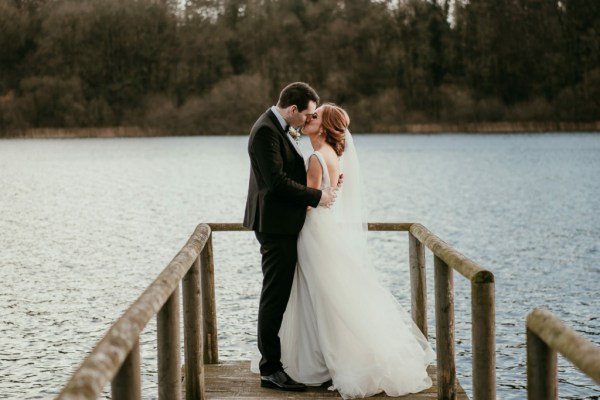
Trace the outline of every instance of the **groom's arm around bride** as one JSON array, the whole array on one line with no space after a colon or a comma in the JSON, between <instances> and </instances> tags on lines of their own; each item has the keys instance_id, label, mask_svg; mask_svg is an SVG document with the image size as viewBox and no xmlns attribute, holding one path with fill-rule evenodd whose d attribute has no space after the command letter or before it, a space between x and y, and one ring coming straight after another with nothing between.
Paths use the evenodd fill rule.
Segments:
<instances>
[{"instance_id":1,"label":"groom's arm around bride","mask_svg":"<svg viewBox=\"0 0 600 400\"><path fill-rule=\"evenodd\" d=\"M286 128L290 126L300 129L313 114L319 99L315 91L308 85L298 82L289 85L282 91L277 107L272 107L259 117L252 128L249 136L248 149L251 165L248 194L244 222L244 226L254 231L286 234L299 232L304 222L306 206L316 207L317 205L330 206L336 195L334 189L318 190L306 186L306 172L304 160L297 146L287 132Z\"/></svg>"}]
</instances>

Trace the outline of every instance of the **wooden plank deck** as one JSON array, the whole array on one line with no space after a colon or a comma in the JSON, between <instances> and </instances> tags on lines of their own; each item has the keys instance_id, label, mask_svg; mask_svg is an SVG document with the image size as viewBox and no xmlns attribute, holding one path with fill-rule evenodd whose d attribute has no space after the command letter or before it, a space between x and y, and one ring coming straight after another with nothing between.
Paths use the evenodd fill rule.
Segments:
<instances>
[{"instance_id":1,"label":"wooden plank deck","mask_svg":"<svg viewBox=\"0 0 600 400\"><path fill-rule=\"evenodd\" d=\"M286 392L261 388L259 382L259 375L250 372L250 361L236 361L213 365L205 365L205 389L206 399L244 399L248 400L271 399L322 399L341 398L337 392L329 391L324 388L310 388L304 392ZM437 383L435 366L429 366L428 372L433 381L433 387L420 393L397 397L391 397L381 394L373 397L380 398L412 400L437 399ZM466 394L459 384L456 400L469 400Z\"/></svg>"}]
</instances>

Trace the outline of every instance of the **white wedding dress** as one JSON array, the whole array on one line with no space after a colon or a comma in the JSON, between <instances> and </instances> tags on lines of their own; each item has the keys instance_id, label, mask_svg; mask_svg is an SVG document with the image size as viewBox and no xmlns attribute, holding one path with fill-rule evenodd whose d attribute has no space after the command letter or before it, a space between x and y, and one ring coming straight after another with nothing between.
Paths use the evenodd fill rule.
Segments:
<instances>
[{"instance_id":1,"label":"white wedding dress","mask_svg":"<svg viewBox=\"0 0 600 400\"><path fill-rule=\"evenodd\" d=\"M425 338L410 317L386 288L382 287L368 261L365 237L365 225L360 202L360 183L358 163L351 135L346 131L346 150L341 159L344 182L334 205L330 209L319 207L309 211L298 241L298 265L290 297L279 334L281 340L282 360L285 371L294 379L309 385L320 385L330 379L343 398L367 397L383 391L392 396L419 392L430 387L432 383L425 369L434 360L434 353ZM331 185L325 162L320 152L315 152L323 168L323 188Z\"/></svg>"}]
</instances>

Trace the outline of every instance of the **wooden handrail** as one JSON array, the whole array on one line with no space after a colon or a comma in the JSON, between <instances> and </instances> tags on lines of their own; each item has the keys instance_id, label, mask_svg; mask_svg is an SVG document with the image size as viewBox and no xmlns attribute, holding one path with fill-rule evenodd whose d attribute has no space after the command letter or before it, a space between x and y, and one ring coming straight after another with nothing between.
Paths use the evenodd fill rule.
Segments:
<instances>
[{"instance_id":1,"label":"wooden handrail","mask_svg":"<svg viewBox=\"0 0 600 400\"><path fill-rule=\"evenodd\" d=\"M527 339L527 365L528 399L533 400L548 400L557 399L557 351L583 372L600 385L600 349L568 326L550 312L542 309L535 309L528 314L526 323Z\"/></svg>"},{"instance_id":2,"label":"wooden handrail","mask_svg":"<svg viewBox=\"0 0 600 400\"><path fill-rule=\"evenodd\" d=\"M67 383L57 398L61 400L74 399L96 399L108 382L117 376L126 359L137 359L139 369L139 335L151 318L155 316L171 296L190 268L198 258L208 240L211 231L209 225L201 224L196 229L186 244L156 279L109 329L105 335L83 362ZM127 363L127 371L132 367ZM134 354L130 355L135 348Z\"/></svg>"},{"instance_id":3,"label":"wooden handrail","mask_svg":"<svg viewBox=\"0 0 600 400\"><path fill-rule=\"evenodd\" d=\"M368 230L373 231L408 231L413 224L414 223L368 223ZM211 228L213 232L224 231L248 231L248 228L244 227L242 223L207 223Z\"/></svg>"},{"instance_id":4,"label":"wooden handrail","mask_svg":"<svg viewBox=\"0 0 600 400\"><path fill-rule=\"evenodd\" d=\"M414 222L409 228L409 244L411 265L412 309L413 319L425 334L427 333L426 318L425 280L424 265L425 264L422 245L427 246L434 255L436 336L438 344L436 348L438 363L438 399L450 399L455 397L456 389L455 378L456 364L455 355L454 286L452 270L455 270L471 282L471 305L473 370L473 396L475 400L494 400L496 396L495 315L495 286L493 273L483 268L447 244L422 225Z\"/></svg>"},{"instance_id":5,"label":"wooden handrail","mask_svg":"<svg viewBox=\"0 0 600 400\"><path fill-rule=\"evenodd\" d=\"M431 232L421 224L416 223L410 225L410 231L418 240L426 245L434 254L440 258L449 266L454 269L472 282L494 282L494 277L491 272L482 268L474 262L463 255L447 244Z\"/></svg>"},{"instance_id":6,"label":"wooden handrail","mask_svg":"<svg viewBox=\"0 0 600 400\"><path fill-rule=\"evenodd\" d=\"M114 400L140 398L139 377L139 334L153 316L157 315L159 374L159 399L179 399L181 388L179 366L179 282L183 283L183 298L186 399L204 399L204 364L218 364L218 352L214 282L214 258L212 244L212 232L227 231L248 231L243 225L238 223L199 224L189 241L159 276L111 328L73 375L57 399L95 399L112 379ZM368 223L369 231L408 231L411 286L411 309L413 320L427 337L427 306L425 245L434 253L436 327L438 366L438 399L451 399L456 397L456 370L454 328L454 295L452 271L456 270L471 281L473 370L473 388L474 400L495 400L495 326L494 277L491 272L482 268L452 248L420 224L412 223Z\"/></svg>"}]
</instances>

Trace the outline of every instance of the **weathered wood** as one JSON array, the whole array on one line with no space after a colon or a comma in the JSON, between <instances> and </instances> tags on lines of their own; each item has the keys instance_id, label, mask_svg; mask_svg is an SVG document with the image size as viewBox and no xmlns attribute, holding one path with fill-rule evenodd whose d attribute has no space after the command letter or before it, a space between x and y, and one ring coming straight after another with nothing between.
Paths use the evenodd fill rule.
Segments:
<instances>
[{"instance_id":1,"label":"weathered wood","mask_svg":"<svg viewBox=\"0 0 600 400\"><path fill-rule=\"evenodd\" d=\"M183 279L183 297L184 319L184 343L185 365L185 374L186 400L204 400L204 378L202 348L203 336L202 332L201 309L200 276L200 262L198 258L192 265L188 272Z\"/></svg>"},{"instance_id":2,"label":"weathered wood","mask_svg":"<svg viewBox=\"0 0 600 400\"><path fill-rule=\"evenodd\" d=\"M154 281L110 328L102 339L85 359L77 370L71 377L57 398L62 400L71 399L96 399L103 389L113 378L139 338L139 334L151 318L153 318L167 300L200 253L210 233L210 227L205 224L200 224L182 249Z\"/></svg>"},{"instance_id":3,"label":"weathered wood","mask_svg":"<svg viewBox=\"0 0 600 400\"><path fill-rule=\"evenodd\" d=\"M435 295L436 325L436 343L437 361L438 399L443 400L455 400L457 391L456 382L455 346L454 292L453 283L453 270L440 258L434 254Z\"/></svg>"},{"instance_id":4,"label":"weathered wood","mask_svg":"<svg viewBox=\"0 0 600 400\"><path fill-rule=\"evenodd\" d=\"M172 294L163 306L157 316L157 337L158 381L158 393L159 400L181 400L181 377L180 368L181 364L180 355L180 328L179 287L177 286Z\"/></svg>"},{"instance_id":5,"label":"weathered wood","mask_svg":"<svg viewBox=\"0 0 600 400\"><path fill-rule=\"evenodd\" d=\"M410 226L410 233L414 235L420 242L425 244L435 255L441 259L448 265L472 282L476 281L481 282L494 282L494 277L492 273L482 268L474 262L451 247L420 224L415 223Z\"/></svg>"},{"instance_id":6,"label":"weathered wood","mask_svg":"<svg viewBox=\"0 0 600 400\"><path fill-rule=\"evenodd\" d=\"M224 231L247 231L249 230L240 223L210 223L208 224L211 228L212 233L213 232Z\"/></svg>"},{"instance_id":7,"label":"weathered wood","mask_svg":"<svg viewBox=\"0 0 600 400\"><path fill-rule=\"evenodd\" d=\"M178 282L183 282L185 347L185 389L187 399L222 398L256 398L281 397L280 392L258 388L258 375L253 382L239 376L228 377L226 388L209 389L210 397L205 396L205 372L204 361L217 363L218 358L216 320L216 305L214 301L214 262L210 226L203 224L198 227L186 245L152 284L111 328L65 386L58 399L95 399L107 383L113 379L123 363L124 367L120 373L129 378L114 378L135 386L135 378L131 381L136 360L123 362L135 347L131 357L137 356L137 374L139 382L139 334L150 318L163 308L157 317L159 334L159 392L162 382L173 382L172 368L166 364L179 364L173 359L166 361L166 352L180 353L178 350L167 350L168 345L176 346L168 337L176 337L172 321L174 313L170 298L177 298ZM411 292L413 296L413 318L427 335L426 300L425 245L434 252L436 326L439 386L428 391L402 398L409 399L417 398L466 399L456 379L454 321L453 268L472 282L473 299L472 309L474 321L483 321L473 324L474 362L484 367L474 367L474 384L481 393L489 393L490 382L495 381L493 289L494 276L453 249L419 224L407 223L369 223L369 231L409 231L409 245L411 272ZM316 398L339 397L335 393L320 389L312 389L303 394L285 393L285 398ZM211 224L215 231L246 231L242 224ZM169 392L160 392L160 398L178 398L172 395L174 384L166 383L164 387L170 387ZM223 365L216 364L205 367L210 371L219 370ZM140 398L135 392L131 391L127 398ZM248 384L259 390L258 394L249 388ZM481 399L491 399L487 394L481 394ZM485 357L493 362L485 366ZM209 381L211 388L215 382L210 377Z\"/></svg>"},{"instance_id":8,"label":"weathered wood","mask_svg":"<svg viewBox=\"0 0 600 400\"><path fill-rule=\"evenodd\" d=\"M413 223L368 223L368 230L371 231L408 231Z\"/></svg>"},{"instance_id":9,"label":"weathered wood","mask_svg":"<svg viewBox=\"0 0 600 400\"><path fill-rule=\"evenodd\" d=\"M140 359L140 354L139 341L135 343L135 344L129 354L125 359L119 370L112 381L111 388L112 400L137 400L141 399L141 382Z\"/></svg>"},{"instance_id":10,"label":"weathered wood","mask_svg":"<svg viewBox=\"0 0 600 400\"><path fill-rule=\"evenodd\" d=\"M600 347L596 346L569 327L547 310L535 309L527 316L527 326L529 330L537 335L547 345L561 354L583 372L597 383L600 384Z\"/></svg>"},{"instance_id":11,"label":"weathered wood","mask_svg":"<svg viewBox=\"0 0 600 400\"><path fill-rule=\"evenodd\" d=\"M494 282L481 283L477 282L471 282L471 294L472 344L473 360L472 368L473 378L473 398L476 400L494 400L496 397L496 365L495 348L496 344L495 339L495 295Z\"/></svg>"},{"instance_id":12,"label":"weathered wood","mask_svg":"<svg viewBox=\"0 0 600 400\"><path fill-rule=\"evenodd\" d=\"M373 231L408 231L413 224L414 223L368 223L368 230ZM210 227L213 232L224 231L247 231L248 229L244 227L241 223L209 223Z\"/></svg>"},{"instance_id":13,"label":"weathered wood","mask_svg":"<svg viewBox=\"0 0 600 400\"><path fill-rule=\"evenodd\" d=\"M201 270L202 298L203 342L203 346L204 364L218 364L218 347L217 324L216 301L214 278L214 259L212 241L212 233L200 255Z\"/></svg>"},{"instance_id":14,"label":"weathered wood","mask_svg":"<svg viewBox=\"0 0 600 400\"><path fill-rule=\"evenodd\" d=\"M261 388L259 382L259 375L250 372L250 361L229 361L218 365L209 365L205 366L206 386L206 399L233 399L248 400L271 399L311 399L315 400L341 398L337 391L330 391L325 388L310 387L306 392L281 392L276 390ZM384 394L373 396L378 398L413 400L437 399L437 389L436 366L430 366L427 371L433 382L432 387L419 393L396 397L389 397ZM457 400L469 400L462 388L457 383Z\"/></svg>"},{"instance_id":15,"label":"weathered wood","mask_svg":"<svg viewBox=\"0 0 600 400\"><path fill-rule=\"evenodd\" d=\"M428 334L427 319L427 305L425 249L423 245L409 232L409 260L410 270L411 292L411 311L412 319L427 339Z\"/></svg>"},{"instance_id":16,"label":"weathered wood","mask_svg":"<svg viewBox=\"0 0 600 400\"><path fill-rule=\"evenodd\" d=\"M531 330L527 327L526 331L527 349L527 391L529 400L555 400L558 398L557 389L557 353L552 349Z\"/></svg>"}]
</instances>

